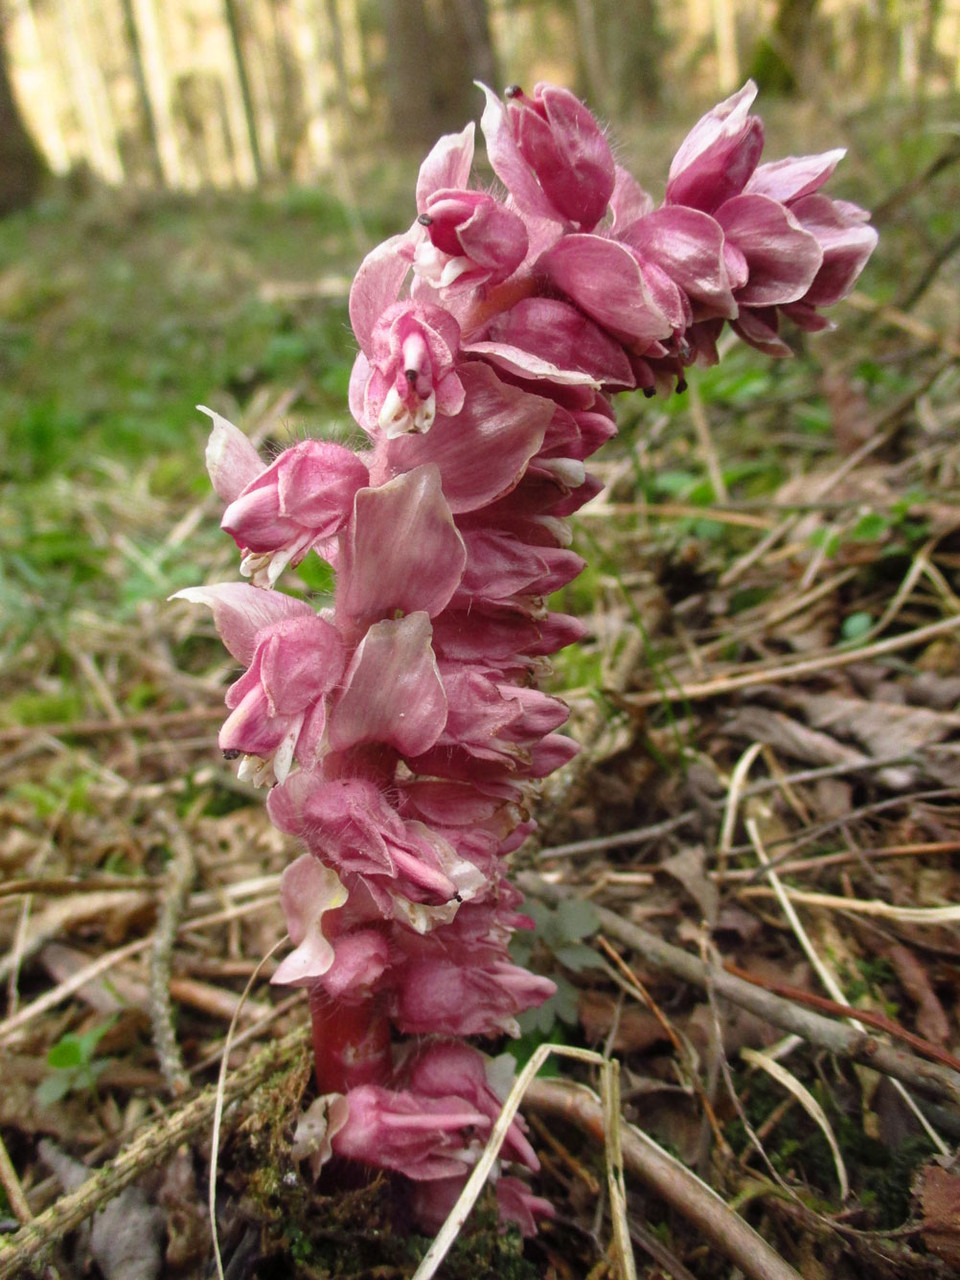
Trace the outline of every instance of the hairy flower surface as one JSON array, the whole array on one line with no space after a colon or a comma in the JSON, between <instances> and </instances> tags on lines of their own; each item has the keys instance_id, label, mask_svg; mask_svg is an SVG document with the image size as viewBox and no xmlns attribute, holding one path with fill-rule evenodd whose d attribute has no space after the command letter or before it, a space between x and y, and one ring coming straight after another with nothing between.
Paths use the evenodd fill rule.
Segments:
<instances>
[{"instance_id":1,"label":"hairy flower surface","mask_svg":"<svg viewBox=\"0 0 960 1280\"><path fill-rule=\"evenodd\" d=\"M217 629L242 671L229 689L220 746L255 781L272 784L266 807L274 824L304 846L282 877L281 899L292 945L273 980L309 990L320 1096L300 1123L294 1151L315 1170L333 1157L392 1172L406 1186L405 1203L422 1228L435 1230L469 1175L509 1087L502 1065L468 1042L519 1035L518 1018L550 997L554 985L514 964L507 948L515 929L532 927L504 873L507 859L533 831L537 782L574 756L564 703L536 687L553 653L584 636L585 623L550 610L549 596L578 575L584 562L571 548L570 517L600 490L586 463L615 430L613 393L683 391L689 365L714 363L723 326L771 356L790 354L779 328L783 316L809 332L830 324L820 312L849 293L877 241L864 210L822 192L843 152L760 164L764 132L749 83L696 123L673 158L661 206L615 160L603 129L574 94L550 85L486 95L481 124L498 191L472 183L475 127L439 139L419 170L413 222L364 258L352 285L348 309L359 349L350 381L349 407L367 442L362 452L324 441L302 440L266 464L240 430L215 413L206 462L249 582L191 588L178 595L211 608ZM520 1120L513 1122L493 1172L501 1215L528 1233L550 1208L516 1174L539 1167ZM337 571L333 601L322 608L278 590L284 570L313 552Z\"/></svg>"}]
</instances>

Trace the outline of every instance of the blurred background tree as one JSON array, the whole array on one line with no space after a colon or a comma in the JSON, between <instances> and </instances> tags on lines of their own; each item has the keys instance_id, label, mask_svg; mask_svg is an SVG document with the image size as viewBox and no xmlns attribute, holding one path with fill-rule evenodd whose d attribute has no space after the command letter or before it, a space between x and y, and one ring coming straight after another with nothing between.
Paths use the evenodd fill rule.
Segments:
<instances>
[{"instance_id":1,"label":"blurred background tree","mask_svg":"<svg viewBox=\"0 0 960 1280\"><path fill-rule=\"evenodd\" d=\"M46 165L25 124L12 91L4 36L7 16L6 9L0 3L0 216L30 204L39 191L47 171Z\"/></svg>"},{"instance_id":2,"label":"blurred background tree","mask_svg":"<svg viewBox=\"0 0 960 1280\"><path fill-rule=\"evenodd\" d=\"M3 80L4 179L11 189L33 192L40 170L28 133L36 139L46 164L58 173L83 163L106 181L185 188L249 185L277 179L306 182L341 173L346 161L421 148L433 138L475 117L479 100L470 81L529 84L545 78L573 85L601 114L621 125L680 108L685 118L753 73L765 91L822 101L825 84L842 84L846 104L954 92L959 82L960 0L690 0L669 5L657 0L345 0L6 0L8 16L3 42L11 86Z\"/></svg>"}]
</instances>

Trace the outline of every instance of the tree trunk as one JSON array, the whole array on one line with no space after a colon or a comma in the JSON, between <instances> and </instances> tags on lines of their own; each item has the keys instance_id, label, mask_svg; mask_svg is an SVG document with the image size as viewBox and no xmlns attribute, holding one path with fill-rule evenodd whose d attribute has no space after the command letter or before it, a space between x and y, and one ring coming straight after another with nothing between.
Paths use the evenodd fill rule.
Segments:
<instances>
[{"instance_id":1,"label":"tree trunk","mask_svg":"<svg viewBox=\"0 0 960 1280\"><path fill-rule=\"evenodd\" d=\"M770 36L761 40L755 52L750 73L762 92L795 95L801 90L804 78L804 65L809 47L817 0L781 0Z\"/></svg>"},{"instance_id":2,"label":"tree trunk","mask_svg":"<svg viewBox=\"0 0 960 1280\"><path fill-rule=\"evenodd\" d=\"M0 216L29 205L37 196L47 172L47 167L26 127L13 94L7 59L4 10L0 7Z\"/></svg>"},{"instance_id":3,"label":"tree trunk","mask_svg":"<svg viewBox=\"0 0 960 1280\"><path fill-rule=\"evenodd\" d=\"M461 129L475 115L479 99L471 81L481 79L498 87L498 75L490 33L486 0L381 0L380 11L387 51L383 72L388 102L391 137L397 145L421 148L435 141L440 133Z\"/></svg>"}]
</instances>

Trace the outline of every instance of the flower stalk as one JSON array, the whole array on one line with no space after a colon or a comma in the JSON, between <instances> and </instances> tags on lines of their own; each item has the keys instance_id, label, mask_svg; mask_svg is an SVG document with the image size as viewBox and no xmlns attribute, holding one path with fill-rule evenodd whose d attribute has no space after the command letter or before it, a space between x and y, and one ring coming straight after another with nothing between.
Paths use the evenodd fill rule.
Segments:
<instances>
[{"instance_id":1,"label":"flower stalk","mask_svg":"<svg viewBox=\"0 0 960 1280\"><path fill-rule=\"evenodd\" d=\"M514 929L530 927L504 862L532 831L537 781L572 758L577 746L560 731L568 709L538 687L552 654L584 634L578 620L551 611L546 599L578 574L584 562L570 548L569 517L600 489L584 463L616 431L611 396L619 390L683 391L688 366L714 363L724 325L772 357L790 353L779 332L782 316L810 332L828 326L820 311L849 292L877 240L863 210L820 193L842 152L760 165L763 132L750 83L699 121L678 150L659 206L615 160L603 130L572 93L550 85L487 96L481 124L499 192L471 186L475 128L441 138L421 166L411 228L374 249L360 266L351 291L350 316L359 349L350 384L350 410L369 441L360 453L323 441L303 441L266 466L240 431L215 414L206 460L248 582L192 588L178 594L211 607L220 635L244 672L229 689L220 745L245 776L268 786L270 819L306 849L284 872L281 895L293 948L272 980L309 989L320 1097L300 1124L296 1149L318 1168L331 1155L401 1174L410 1211L422 1228L436 1228L461 1189L509 1086L509 1060L491 1059L472 1044L518 1034L517 1016L549 998L554 984L513 965L506 950ZM538 1169L519 1120L508 1133L496 1182L501 1215L529 1234L549 1207L508 1170ZM337 570L333 606L322 610L274 589L284 570L317 553Z\"/></svg>"}]
</instances>

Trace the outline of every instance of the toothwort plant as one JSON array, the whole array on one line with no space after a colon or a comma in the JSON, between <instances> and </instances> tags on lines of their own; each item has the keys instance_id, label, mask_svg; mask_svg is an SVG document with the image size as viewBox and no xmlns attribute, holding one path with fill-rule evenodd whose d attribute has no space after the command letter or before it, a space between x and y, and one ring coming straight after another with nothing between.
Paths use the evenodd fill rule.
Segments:
<instances>
[{"instance_id":1,"label":"toothwort plant","mask_svg":"<svg viewBox=\"0 0 960 1280\"><path fill-rule=\"evenodd\" d=\"M615 430L611 393L637 387L649 395L684 390L687 366L714 363L723 326L772 357L791 353L778 332L781 314L809 332L828 327L820 311L849 292L877 241L863 209L820 193L843 151L759 165L764 133L749 84L703 117L679 147L660 207L615 160L602 128L572 93L551 85L487 95L481 126L499 190L471 186L474 126L440 139L419 170L414 224L367 255L352 285L349 313L359 348L349 390L350 410L370 442L361 453L321 440L301 441L266 466L242 432L214 413L206 461L247 581L191 588L179 596L210 606L223 643L245 670L228 691L219 745L246 778L271 787L266 804L272 822L306 847L283 875L281 897L293 946L272 980L309 990L320 1097L299 1125L295 1150L319 1168L330 1157L397 1173L418 1225L435 1229L457 1195L496 1116L509 1081L509 1059L490 1059L469 1041L517 1034L516 1016L550 996L554 984L512 964L506 949L513 930L530 926L504 873L505 859L532 832L536 782L572 758L578 748L560 729L568 709L537 687L550 655L584 634L577 619L548 610L546 598L577 575L584 562L570 547L569 517L600 489L584 462ZM514 1172L538 1166L519 1120L502 1150L495 1186L501 1213L527 1233L549 1208ZM314 551L337 571L333 606L322 609L273 589L283 572Z\"/></svg>"}]
</instances>

